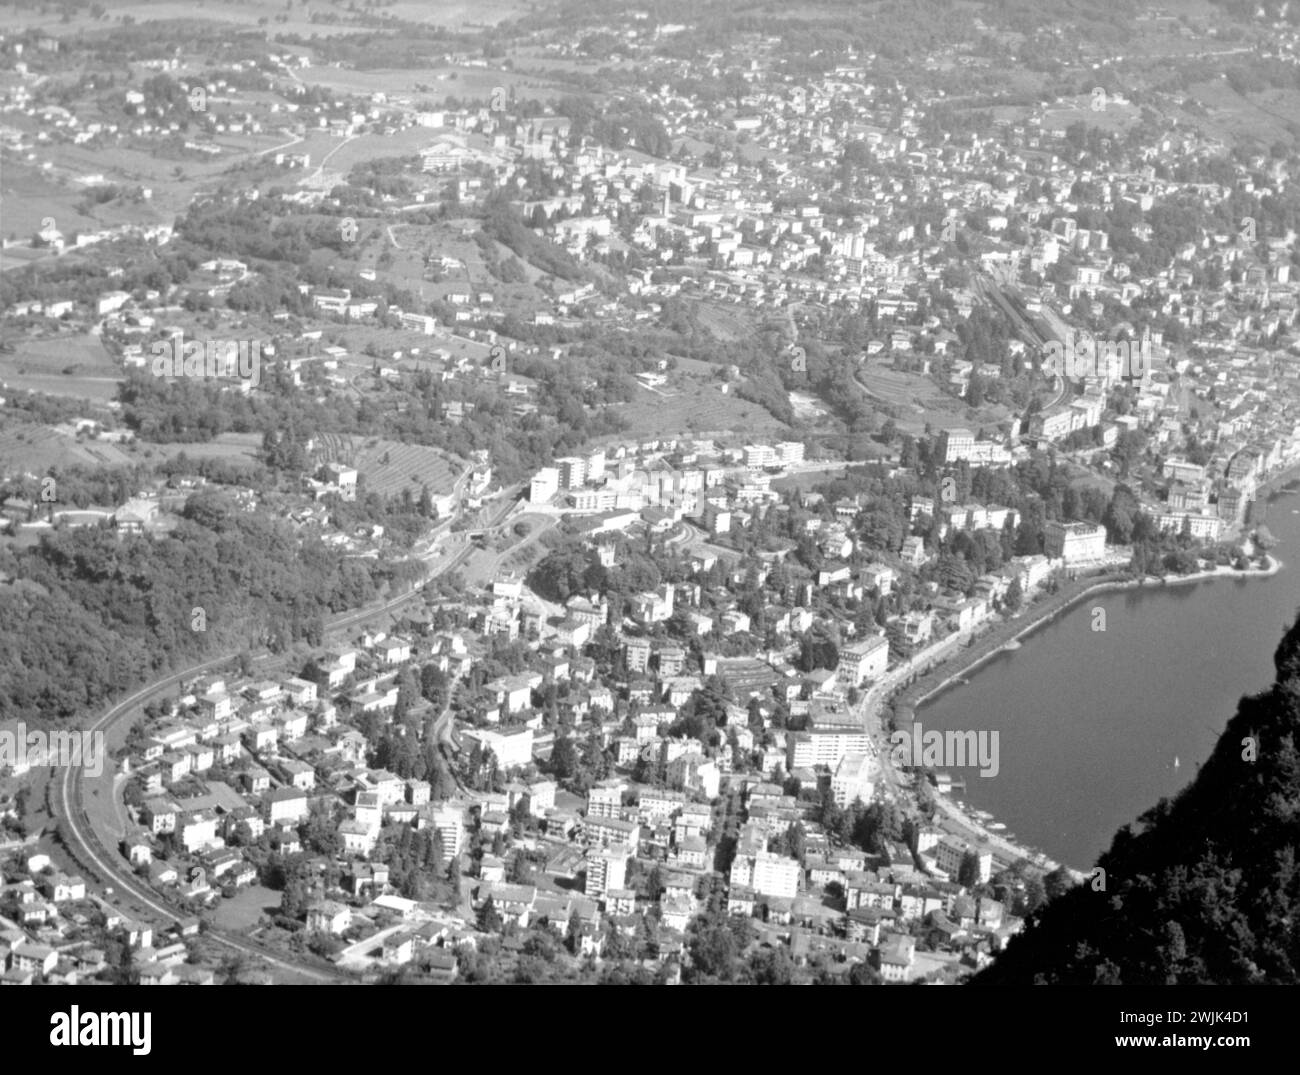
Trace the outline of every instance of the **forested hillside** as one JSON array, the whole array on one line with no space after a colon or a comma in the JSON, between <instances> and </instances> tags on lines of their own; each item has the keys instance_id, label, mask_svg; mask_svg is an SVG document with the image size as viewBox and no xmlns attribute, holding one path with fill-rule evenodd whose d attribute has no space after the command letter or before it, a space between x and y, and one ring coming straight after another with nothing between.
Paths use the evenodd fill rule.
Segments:
<instances>
[{"instance_id":1,"label":"forested hillside","mask_svg":"<svg viewBox=\"0 0 1300 1075\"><path fill-rule=\"evenodd\" d=\"M301 638L319 644L326 618L372 599L389 566L342 556L311 537L302 544L287 521L245 512L222 494L204 493L190 498L177 528L163 539L90 528L58 531L43 538L39 546L0 557L0 626L0 721L17 718L31 723L75 720L165 668L180 668L214 654L264 646L279 649Z\"/></svg>"}]
</instances>

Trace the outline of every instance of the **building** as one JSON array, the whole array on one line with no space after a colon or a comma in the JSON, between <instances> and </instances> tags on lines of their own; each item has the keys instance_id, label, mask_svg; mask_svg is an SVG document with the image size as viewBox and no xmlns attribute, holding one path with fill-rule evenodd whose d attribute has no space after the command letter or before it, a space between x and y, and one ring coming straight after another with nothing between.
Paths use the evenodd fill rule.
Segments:
<instances>
[{"instance_id":1,"label":"building","mask_svg":"<svg viewBox=\"0 0 1300 1075\"><path fill-rule=\"evenodd\" d=\"M620 785L605 787L594 787L589 790L587 804L587 818L617 818L621 817L622 801L622 789Z\"/></svg>"},{"instance_id":2,"label":"building","mask_svg":"<svg viewBox=\"0 0 1300 1075\"><path fill-rule=\"evenodd\" d=\"M709 799L715 798L719 794L721 774L716 763L704 757L701 753L692 751L681 755L670 762L667 766L667 780L671 787L703 793Z\"/></svg>"},{"instance_id":3,"label":"building","mask_svg":"<svg viewBox=\"0 0 1300 1075\"><path fill-rule=\"evenodd\" d=\"M1064 408L1057 406L1041 412L1033 416L1030 423L1030 434L1048 441L1057 441L1062 439L1075 429L1076 415L1070 408Z\"/></svg>"},{"instance_id":4,"label":"building","mask_svg":"<svg viewBox=\"0 0 1300 1075\"><path fill-rule=\"evenodd\" d=\"M462 734L465 739L478 740L484 751L491 750L496 756L499 766L505 770L528 765L532 761L533 738L533 729L526 727L499 732L479 728L466 730Z\"/></svg>"},{"instance_id":5,"label":"building","mask_svg":"<svg viewBox=\"0 0 1300 1075\"><path fill-rule=\"evenodd\" d=\"M801 442L781 442L776 445L776 455L778 463L785 467L796 464L800 464L804 461L805 445Z\"/></svg>"},{"instance_id":6,"label":"building","mask_svg":"<svg viewBox=\"0 0 1300 1075\"><path fill-rule=\"evenodd\" d=\"M796 859L761 850L752 856L736 856L747 861L747 869L742 867L742 872L748 873L750 879L748 883L742 882L742 887L748 887L758 894L769 897L791 899L797 896L802 867ZM732 885L736 885L735 872L733 868Z\"/></svg>"},{"instance_id":7,"label":"building","mask_svg":"<svg viewBox=\"0 0 1300 1075\"><path fill-rule=\"evenodd\" d=\"M878 562L873 562L864 569L861 576L863 585L869 588L879 590L882 597L890 594L897 579L897 573L891 566Z\"/></svg>"},{"instance_id":8,"label":"building","mask_svg":"<svg viewBox=\"0 0 1300 1075\"><path fill-rule=\"evenodd\" d=\"M1205 480L1205 467L1195 464L1179 457L1170 457L1164 460L1162 471L1162 475L1177 481L1192 484L1199 484Z\"/></svg>"},{"instance_id":9,"label":"building","mask_svg":"<svg viewBox=\"0 0 1300 1075\"><path fill-rule=\"evenodd\" d=\"M1092 562L1104 558L1106 531L1100 524L1080 523L1064 523L1052 521L1045 526L1045 553L1050 558L1063 560L1067 566L1083 562Z\"/></svg>"},{"instance_id":10,"label":"building","mask_svg":"<svg viewBox=\"0 0 1300 1075\"><path fill-rule=\"evenodd\" d=\"M602 897L611 889L623 889L626 878L626 866L632 850L625 845L615 844L608 847L593 849L588 852L586 860L587 868L583 895L596 898Z\"/></svg>"},{"instance_id":11,"label":"building","mask_svg":"<svg viewBox=\"0 0 1300 1075\"><path fill-rule=\"evenodd\" d=\"M556 469L558 473L558 484L560 489L569 490L578 488L584 485L586 481L587 460L580 457L564 457L556 460Z\"/></svg>"},{"instance_id":12,"label":"building","mask_svg":"<svg viewBox=\"0 0 1300 1075\"><path fill-rule=\"evenodd\" d=\"M324 932L333 935L340 935L348 929L351 923L351 910L345 905L331 900L323 900L313 903L308 909L306 926L309 932Z\"/></svg>"},{"instance_id":13,"label":"building","mask_svg":"<svg viewBox=\"0 0 1300 1075\"><path fill-rule=\"evenodd\" d=\"M285 786L268 792L265 797L266 820L273 825L284 822L295 823L307 817L309 811L307 795L301 789Z\"/></svg>"},{"instance_id":14,"label":"building","mask_svg":"<svg viewBox=\"0 0 1300 1075\"><path fill-rule=\"evenodd\" d=\"M981 850L977 851L965 842L954 836L947 836L940 840L935 849L935 858L937 867L952 878L957 877L964 857L968 851L974 851L978 860L978 883L988 883L992 874L992 852Z\"/></svg>"},{"instance_id":15,"label":"building","mask_svg":"<svg viewBox=\"0 0 1300 1075\"><path fill-rule=\"evenodd\" d=\"M834 800L839 807L846 808L856 799L860 799L865 803L871 802L874 791L874 784L872 778L874 771L874 760L870 754L857 752L844 754L835 770L831 784Z\"/></svg>"},{"instance_id":16,"label":"building","mask_svg":"<svg viewBox=\"0 0 1300 1075\"><path fill-rule=\"evenodd\" d=\"M1168 512L1153 515L1153 521L1160 530L1167 531L1182 532L1185 528L1193 538L1214 541L1219 539L1226 521L1218 515L1204 515L1181 512Z\"/></svg>"},{"instance_id":17,"label":"building","mask_svg":"<svg viewBox=\"0 0 1300 1075\"><path fill-rule=\"evenodd\" d=\"M943 430L940 434L938 446L940 458L944 464L950 464L960 460L967 459L973 450L975 442L974 434L968 429L961 427Z\"/></svg>"},{"instance_id":18,"label":"building","mask_svg":"<svg viewBox=\"0 0 1300 1075\"><path fill-rule=\"evenodd\" d=\"M791 733L787 740L787 769L812 768L820 765L835 768L848 753L866 753L870 751L869 737L864 730L814 730Z\"/></svg>"},{"instance_id":19,"label":"building","mask_svg":"<svg viewBox=\"0 0 1300 1075\"><path fill-rule=\"evenodd\" d=\"M910 976L914 962L915 938L905 935L893 935L873 953L875 962L883 980L890 983L906 981Z\"/></svg>"},{"instance_id":20,"label":"building","mask_svg":"<svg viewBox=\"0 0 1300 1075\"><path fill-rule=\"evenodd\" d=\"M324 478L328 483L337 487L341 498L346 501L355 500L357 490L358 472L355 468L337 463L329 463L323 468Z\"/></svg>"},{"instance_id":21,"label":"building","mask_svg":"<svg viewBox=\"0 0 1300 1075\"><path fill-rule=\"evenodd\" d=\"M626 661L629 672L636 674L645 672L648 666L652 649L650 640L646 638L630 638L625 641L625 653Z\"/></svg>"},{"instance_id":22,"label":"building","mask_svg":"<svg viewBox=\"0 0 1300 1075\"><path fill-rule=\"evenodd\" d=\"M433 808L427 815L429 825L438 833L444 854L449 859L459 854L463 848L465 837L465 825L463 809L450 804L446 804Z\"/></svg>"},{"instance_id":23,"label":"building","mask_svg":"<svg viewBox=\"0 0 1300 1075\"><path fill-rule=\"evenodd\" d=\"M560 473L556 467L542 467L530 481L529 501L533 503L542 503L547 502L555 496L559 489Z\"/></svg>"},{"instance_id":24,"label":"building","mask_svg":"<svg viewBox=\"0 0 1300 1075\"><path fill-rule=\"evenodd\" d=\"M839 680L851 687L860 686L866 679L875 679L884 674L888 665L889 646L887 640L880 636L873 636L850 644L840 650L836 672Z\"/></svg>"},{"instance_id":25,"label":"building","mask_svg":"<svg viewBox=\"0 0 1300 1075\"><path fill-rule=\"evenodd\" d=\"M555 801L557 786L554 780L540 779L532 782L527 786L529 812L533 817L542 818L555 807Z\"/></svg>"},{"instance_id":26,"label":"building","mask_svg":"<svg viewBox=\"0 0 1300 1075\"><path fill-rule=\"evenodd\" d=\"M630 847L639 847L640 835L640 826L637 822L606 818L586 818L584 828L588 846L606 846L621 844Z\"/></svg>"}]
</instances>

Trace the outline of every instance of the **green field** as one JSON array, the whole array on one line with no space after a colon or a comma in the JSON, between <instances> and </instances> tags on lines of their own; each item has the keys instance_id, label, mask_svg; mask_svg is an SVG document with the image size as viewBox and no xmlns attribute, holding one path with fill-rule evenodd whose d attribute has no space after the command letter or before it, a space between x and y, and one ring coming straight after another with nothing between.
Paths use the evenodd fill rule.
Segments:
<instances>
[{"instance_id":1,"label":"green field","mask_svg":"<svg viewBox=\"0 0 1300 1075\"><path fill-rule=\"evenodd\" d=\"M760 405L722 392L717 385L684 377L680 388L666 387L658 392L639 388L633 402L611 408L629 423L626 437L644 437L658 434L673 435L709 435L741 430L748 436L758 437L785 433L789 429Z\"/></svg>"},{"instance_id":2,"label":"green field","mask_svg":"<svg viewBox=\"0 0 1300 1075\"><path fill-rule=\"evenodd\" d=\"M121 371L98 337L83 334L54 337L40 340L16 339L12 353L0 354L0 380L13 388L102 402L115 398L121 378Z\"/></svg>"},{"instance_id":3,"label":"green field","mask_svg":"<svg viewBox=\"0 0 1300 1075\"><path fill-rule=\"evenodd\" d=\"M230 899L222 899L216 906L213 916L219 928L240 932L247 932L257 925L263 915L278 913L281 900L281 893L256 885L252 885L241 889Z\"/></svg>"},{"instance_id":4,"label":"green field","mask_svg":"<svg viewBox=\"0 0 1300 1075\"><path fill-rule=\"evenodd\" d=\"M892 369L876 361L859 370L858 381L868 396L897 410L899 414L894 420L899 429L909 433L921 433L927 423L937 429L961 426L976 428L982 425L995 425L1006 418L1009 412L1003 407L983 407L977 411L969 407L961 400L944 392L931 377Z\"/></svg>"},{"instance_id":5,"label":"green field","mask_svg":"<svg viewBox=\"0 0 1300 1075\"><path fill-rule=\"evenodd\" d=\"M363 96L379 93L414 96L417 100L440 106L447 97L487 103L496 87L514 88L516 94L532 99L551 100L573 92L573 88L561 82L529 77L505 69L449 66L431 66L426 69L359 70L326 66L312 66L298 72L299 78L306 84ZM417 86L428 87L421 91Z\"/></svg>"},{"instance_id":6,"label":"green field","mask_svg":"<svg viewBox=\"0 0 1300 1075\"><path fill-rule=\"evenodd\" d=\"M173 458L183 453L190 459L207 459L211 458L235 460L244 459L255 462L261 452L262 435L258 433L222 433L210 442L152 444L142 447L147 458L151 451L159 451L168 458Z\"/></svg>"}]
</instances>

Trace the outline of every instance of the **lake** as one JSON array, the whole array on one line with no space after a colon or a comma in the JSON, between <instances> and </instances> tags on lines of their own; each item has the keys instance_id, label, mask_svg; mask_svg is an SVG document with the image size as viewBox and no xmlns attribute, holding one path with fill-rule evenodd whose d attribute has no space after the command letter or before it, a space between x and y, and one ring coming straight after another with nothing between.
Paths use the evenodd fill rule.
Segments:
<instances>
[{"instance_id":1,"label":"lake","mask_svg":"<svg viewBox=\"0 0 1300 1075\"><path fill-rule=\"evenodd\" d=\"M967 790L953 794L973 808L989 812L1022 842L1076 868L1088 869L1119 827L1192 781L1243 694L1264 690L1274 681L1273 653L1300 606L1300 492L1278 494L1268 505L1266 524L1279 543L1272 551L1286 566L1277 575L1259 579L1208 580L1161 589L1125 590L1094 595L1023 639L1021 649L997 655L958 686L918 708L916 718L924 728L999 731L1000 768L996 776L981 778L976 767L951 770L965 778ZM1095 608L1105 611L1105 631L1094 631Z\"/></svg>"}]
</instances>

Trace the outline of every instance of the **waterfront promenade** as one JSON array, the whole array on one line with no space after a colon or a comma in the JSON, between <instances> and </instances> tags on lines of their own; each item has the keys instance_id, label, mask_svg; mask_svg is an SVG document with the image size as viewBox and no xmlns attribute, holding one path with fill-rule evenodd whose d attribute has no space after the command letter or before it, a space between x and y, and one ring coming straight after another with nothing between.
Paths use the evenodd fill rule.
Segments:
<instances>
[{"instance_id":1,"label":"waterfront promenade","mask_svg":"<svg viewBox=\"0 0 1300 1075\"><path fill-rule=\"evenodd\" d=\"M907 778L893 767L885 708L891 701L895 711L916 707L955 684L962 683L971 671L1092 595L1115 590L1183 585L1216 578L1249 578L1270 576L1281 569L1281 561L1266 555L1264 566L1243 573L1227 566L1183 576L1137 578L1116 572L1069 580L1054 593L1042 596L1014 616L991 620L972 631L957 632L892 668L864 693L856 711L879 759L883 794L896 802L916 793ZM1002 866L1025 859L1048 873L1059 864L1036 849L1022 846L989 829L948 796L932 790L938 827L959 835L991 853ZM1075 863L1068 866L1078 881L1087 876Z\"/></svg>"}]
</instances>

